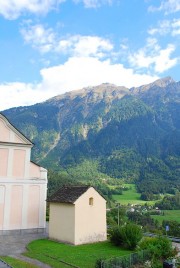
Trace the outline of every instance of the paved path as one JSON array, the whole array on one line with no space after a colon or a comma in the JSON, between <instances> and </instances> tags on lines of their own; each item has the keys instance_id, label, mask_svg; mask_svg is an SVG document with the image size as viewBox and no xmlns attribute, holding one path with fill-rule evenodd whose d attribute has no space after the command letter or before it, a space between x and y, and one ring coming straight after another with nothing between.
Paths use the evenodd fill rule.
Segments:
<instances>
[{"instance_id":1,"label":"paved path","mask_svg":"<svg viewBox=\"0 0 180 268\"><path fill-rule=\"evenodd\" d=\"M22 235L8 235L0 236L0 256L4 256L20 254L26 251L26 245L30 242L34 240L43 238L47 237L47 234L24 234Z\"/></svg>"},{"instance_id":2,"label":"paved path","mask_svg":"<svg viewBox=\"0 0 180 268\"><path fill-rule=\"evenodd\" d=\"M0 256L10 256L14 258L19 259L23 261L28 262L37 266L38 267L46 268L50 268L50 266L40 262L40 261L26 257L22 255L21 254L26 251L26 245L32 241L35 240L48 237L47 236L47 233L40 234L36 233L38 234L32 234L12 235L8 235L0 236ZM6 264L4 264L0 262L0 268L7 268L10 266L1 266Z\"/></svg>"},{"instance_id":3,"label":"paved path","mask_svg":"<svg viewBox=\"0 0 180 268\"><path fill-rule=\"evenodd\" d=\"M0 261L0 268L11 268L11 266L10 266L1 260Z\"/></svg>"}]
</instances>

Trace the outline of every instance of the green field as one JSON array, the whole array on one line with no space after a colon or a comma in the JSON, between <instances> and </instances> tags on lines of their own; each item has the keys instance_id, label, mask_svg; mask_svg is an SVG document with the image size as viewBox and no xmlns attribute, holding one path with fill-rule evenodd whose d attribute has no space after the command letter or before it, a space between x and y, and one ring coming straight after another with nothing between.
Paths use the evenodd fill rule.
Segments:
<instances>
[{"instance_id":1,"label":"green field","mask_svg":"<svg viewBox=\"0 0 180 268\"><path fill-rule=\"evenodd\" d=\"M153 218L157 220L162 223L163 219L164 220L176 221L180 223L180 210L164 210L163 213L164 211L164 215L152 215L152 219Z\"/></svg>"},{"instance_id":2,"label":"green field","mask_svg":"<svg viewBox=\"0 0 180 268\"><path fill-rule=\"evenodd\" d=\"M144 204L146 203L150 205L155 203L156 202L157 202L157 200L155 201L144 201L140 199L140 195L142 194L138 193L137 193L136 189L135 184L124 184L130 189L126 191L125 192L124 190L122 195L113 195L113 199L123 205L132 204Z\"/></svg>"},{"instance_id":3,"label":"green field","mask_svg":"<svg viewBox=\"0 0 180 268\"><path fill-rule=\"evenodd\" d=\"M81 268L90 268L94 267L97 259L101 258L105 259L113 257L126 255L132 252L131 251L122 249L113 245L109 242L102 242L91 244L76 246L69 245L47 240L46 238L42 240L38 240L31 242L28 246L28 251L24 254L27 256L48 264L54 268L65 268L69 267L62 262L66 262Z\"/></svg>"}]
</instances>

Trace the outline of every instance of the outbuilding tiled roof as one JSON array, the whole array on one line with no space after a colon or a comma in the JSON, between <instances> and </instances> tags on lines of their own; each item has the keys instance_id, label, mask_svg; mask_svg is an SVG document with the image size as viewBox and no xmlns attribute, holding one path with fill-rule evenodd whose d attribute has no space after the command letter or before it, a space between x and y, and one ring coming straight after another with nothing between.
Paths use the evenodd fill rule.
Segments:
<instances>
[{"instance_id":1,"label":"outbuilding tiled roof","mask_svg":"<svg viewBox=\"0 0 180 268\"><path fill-rule=\"evenodd\" d=\"M73 203L84 193L91 187L89 186L64 186L59 189L51 196L46 200L49 202L66 203Z\"/></svg>"}]
</instances>

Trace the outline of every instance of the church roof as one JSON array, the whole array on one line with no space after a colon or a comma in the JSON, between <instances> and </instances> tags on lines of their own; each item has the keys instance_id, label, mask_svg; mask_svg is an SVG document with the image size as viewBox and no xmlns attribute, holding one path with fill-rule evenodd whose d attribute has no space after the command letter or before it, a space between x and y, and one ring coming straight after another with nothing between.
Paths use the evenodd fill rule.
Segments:
<instances>
[{"instance_id":1,"label":"church roof","mask_svg":"<svg viewBox=\"0 0 180 268\"><path fill-rule=\"evenodd\" d=\"M19 130L9 121L5 115L0 112L0 119L3 120L7 127L17 134L17 136L19 136L25 144L30 145L34 146L32 145L34 145L23 133Z\"/></svg>"},{"instance_id":2,"label":"church roof","mask_svg":"<svg viewBox=\"0 0 180 268\"><path fill-rule=\"evenodd\" d=\"M47 199L48 202L63 203L72 203L72 204L83 194L92 186L64 186L59 189L52 195Z\"/></svg>"}]
</instances>

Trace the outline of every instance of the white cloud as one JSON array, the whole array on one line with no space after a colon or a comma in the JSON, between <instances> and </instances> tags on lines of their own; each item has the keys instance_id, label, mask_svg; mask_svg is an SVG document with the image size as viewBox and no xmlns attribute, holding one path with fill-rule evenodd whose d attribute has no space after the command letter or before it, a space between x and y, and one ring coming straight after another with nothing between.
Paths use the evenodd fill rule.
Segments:
<instances>
[{"instance_id":1,"label":"white cloud","mask_svg":"<svg viewBox=\"0 0 180 268\"><path fill-rule=\"evenodd\" d=\"M169 44L166 49L162 49L158 52L160 53L154 57L155 71L161 73L171 68L177 64L178 60L179 59L175 58L171 59L170 57L173 52L174 52L175 48L175 46L171 44Z\"/></svg>"},{"instance_id":2,"label":"white cloud","mask_svg":"<svg viewBox=\"0 0 180 268\"><path fill-rule=\"evenodd\" d=\"M5 18L11 20L12 20L16 19L22 15L27 13L40 14L46 14L52 10L56 9L60 6L58 5L68 0L1 0L0 3L0 14ZM73 2L78 3L83 3L85 8L96 8L101 6L105 4L109 4L110 5L115 0L72 0Z\"/></svg>"},{"instance_id":3,"label":"white cloud","mask_svg":"<svg viewBox=\"0 0 180 268\"><path fill-rule=\"evenodd\" d=\"M32 47L38 50L42 53L53 52L73 56L78 56L82 57L87 56L95 56L101 58L107 55L113 48L113 44L107 39L96 36L86 36L76 35L68 36L64 38L60 38L55 31L51 28L45 28L42 24L32 25L31 26L31 22L27 22L21 29L21 33L26 43L32 44Z\"/></svg>"},{"instance_id":4,"label":"white cloud","mask_svg":"<svg viewBox=\"0 0 180 268\"><path fill-rule=\"evenodd\" d=\"M165 35L169 34L173 36L176 36L180 34L180 19L174 19L172 20L165 20L161 21L158 23L158 27L156 28L152 28L148 30L148 32L150 35L154 35L158 34L161 35Z\"/></svg>"},{"instance_id":5,"label":"white cloud","mask_svg":"<svg viewBox=\"0 0 180 268\"><path fill-rule=\"evenodd\" d=\"M89 86L94 86L106 82L113 83L117 85L123 85L128 87L137 86L148 83L152 82L158 78L157 76L145 75L137 74L131 69L127 69L121 64L111 64L110 60L102 61L93 57L73 57L61 65L52 67L41 70L42 79L41 83L37 84L11 83L0 85L0 92L1 96L0 101L0 110L7 109L11 107L21 106L35 104L33 103L41 102L47 99L56 95L64 93L68 91L78 89Z\"/></svg>"},{"instance_id":6,"label":"white cloud","mask_svg":"<svg viewBox=\"0 0 180 268\"><path fill-rule=\"evenodd\" d=\"M153 12L156 11L165 11L165 14L174 13L180 11L180 0L162 0L160 6L158 7L151 6L149 7L149 11Z\"/></svg>"},{"instance_id":7,"label":"white cloud","mask_svg":"<svg viewBox=\"0 0 180 268\"><path fill-rule=\"evenodd\" d=\"M156 28L152 28L148 30L148 33L151 35L159 34L161 35L165 35L169 33L171 28L171 24L169 20L163 20L165 21L161 21L158 23L158 27Z\"/></svg>"},{"instance_id":8,"label":"white cloud","mask_svg":"<svg viewBox=\"0 0 180 268\"><path fill-rule=\"evenodd\" d=\"M180 35L180 19L174 19L171 24L172 30L172 36Z\"/></svg>"},{"instance_id":9,"label":"white cloud","mask_svg":"<svg viewBox=\"0 0 180 268\"><path fill-rule=\"evenodd\" d=\"M1 84L0 87L0 93L1 97L0 102L0 110L3 110L12 107L23 106L30 105L39 101L45 100L48 96L49 95L45 92L40 91L42 90L38 90L38 85L29 84L21 83L13 82L15 83L11 83Z\"/></svg>"},{"instance_id":10,"label":"white cloud","mask_svg":"<svg viewBox=\"0 0 180 268\"><path fill-rule=\"evenodd\" d=\"M162 73L166 71L176 65L178 61L178 58L171 58L171 54L175 51L175 46L172 44L168 44L166 48L162 49L155 38L148 38L146 46L140 49L136 52L132 54L129 55L129 61L132 66L137 69L142 69L146 68L148 71L148 69L152 72L158 73Z\"/></svg>"},{"instance_id":11,"label":"white cloud","mask_svg":"<svg viewBox=\"0 0 180 268\"><path fill-rule=\"evenodd\" d=\"M50 51L53 50L56 42L56 37L54 31L50 28L46 28L42 25L40 24L34 25L30 25L28 22L27 27L23 27L21 30L21 33L26 43L30 43L32 46L34 48L38 50L42 53L45 53Z\"/></svg>"},{"instance_id":12,"label":"white cloud","mask_svg":"<svg viewBox=\"0 0 180 268\"><path fill-rule=\"evenodd\" d=\"M75 3L79 3L82 2L86 8L97 8L105 4L109 4L110 5L112 4L113 0L74 0Z\"/></svg>"},{"instance_id":13,"label":"white cloud","mask_svg":"<svg viewBox=\"0 0 180 268\"><path fill-rule=\"evenodd\" d=\"M149 81L155 79L146 75L142 75L134 74L132 69L125 69L122 64L111 64L109 60L101 61L95 58L89 57L71 57L66 63L62 65L44 69L41 72L43 79L42 87L49 88L56 88L58 93L60 89L71 90L88 86L100 84L106 82L112 83L120 85L124 85L130 87L134 85L142 83L142 79L146 79Z\"/></svg>"},{"instance_id":14,"label":"white cloud","mask_svg":"<svg viewBox=\"0 0 180 268\"><path fill-rule=\"evenodd\" d=\"M63 0L4 0L0 1L0 14L4 16L6 19L10 19L11 20L16 19L23 14L27 12L33 13L36 14L45 14L49 12L51 10L58 7L57 6L61 3L65 1Z\"/></svg>"},{"instance_id":15,"label":"white cloud","mask_svg":"<svg viewBox=\"0 0 180 268\"><path fill-rule=\"evenodd\" d=\"M60 40L58 46L56 46L56 51L58 52L62 52L67 54L71 54L73 56L86 57L91 56L95 56L99 58L103 57L113 49L113 45L111 44L109 40L95 36L85 36L75 35L77 36L72 36L66 39L64 39Z\"/></svg>"},{"instance_id":16,"label":"white cloud","mask_svg":"<svg viewBox=\"0 0 180 268\"><path fill-rule=\"evenodd\" d=\"M22 28L21 32L24 38L25 42L30 43L33 47L37 49L42 53L52 52L60 55L63 54L67 57L94 57L97 59L110 59L117 61L119 57L125 53L128 57L130 63L134 68L139 69L144 68L146 73L152 72L155 73L162 73L167 70L176 65L178 60L177 58L171 58L172 53L175 51L176 47L172 44L168 44L166 48L162 48L158 43L156 38L149 37L147 40L146 46L133 53L129 54L129 50L126 43L124 47L124 43L120 44L120 51L115 51L113 45L110 40L96 36L87 36L75 35L63 37L59 37L52 28L45 28L42 24L35 25L31 25L31 22L27 23L26 27ZM176 19L171 21L167 20L159 22L159 27L149 30L149 34L152 36L156 34L167 34L169 31L173 36L179 34L180 28L180 20Z\"/></svg>"}]
</instances>

